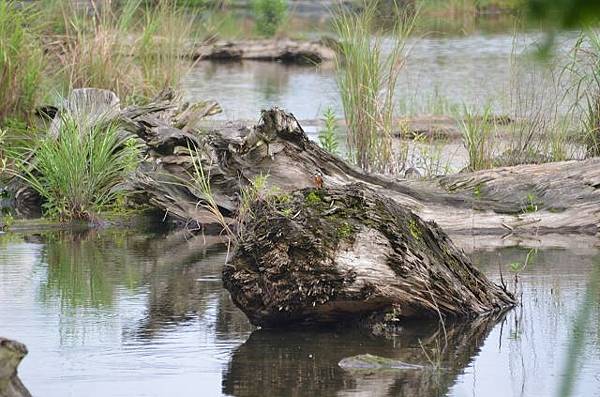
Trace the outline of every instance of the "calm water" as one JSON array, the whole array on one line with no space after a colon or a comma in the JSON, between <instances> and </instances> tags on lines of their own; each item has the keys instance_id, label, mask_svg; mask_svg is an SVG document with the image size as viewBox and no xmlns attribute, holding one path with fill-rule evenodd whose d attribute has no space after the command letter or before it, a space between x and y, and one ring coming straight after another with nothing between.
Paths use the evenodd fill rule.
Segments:
<instances>
[{"instance_id":1,"label":"calm water","mask_svg":"<svg viewBox=\"0 0 600 397\"><path fill-rule=\"evenodd\" d=\"M541 76L542 66L528 61L545 36L538 32L523 32L515 39L512 33L489 33L476 32L465 36L426 36L409 42L410 49L406 66L399 80L398 95L398 104L401 114L426 114L431 112L445 114L462 108L463 104L481 109L489 103L496 112L515 115L516 104L510 99L517 89L530 95L559 97L565 91L555 92L549 83L541 83L532 77L535 70ZM319 66L298 66L264 62L245 61L230 63L199 62L183 83L189 100L216 99L225 109L217 118L232 120L256 120L261 109L277 105L294 113L298 119L307 120L320 118L327 107L333 108L339 116L343 114L334 74L334 65L326 64ZM573 34L564 33L558 36L556 54L566 51L573 42ZM511 72L510 64L513 52L517 54L515 59L524 64Z\"/></svg>"},{"instance_id":2,"label":"calm water","mask_svg":"<svg viewBox=\"0 0 600 397\"><path fill-rule=\"evenodd\" d=\"M518 290L522 292L522 305L501 318L469 323L447 324L445 334L437 323L408 324L395 336L377 337L354 331L321 331L269 332L252 328L221 286L220 274L226 255L222 248L207 248L202 237L189 238L183 234L146 233L105 230L80 234L56 233L41 235L0 235L0 335L20 340L28 345L30 352L20 367L21 377L35 396L259 396L263 395L282 396L387 396L408 395L431 396L556 396L572 357L574 396L600 396L600 307L598 283L599 249L574 239L571 249L546 248L537 252L519 275ZM364 353L377 354L423 365L436 365L438 370L410 372L350 373L336 366L341 357ZM510 287L515 280L510 263L523 263L529 251L521 247L471 252L476 264L496 281L501 268ZM573 328L577 320L583 318L583 328ZM572 341L581 341L579 348Z\"/></svg>"}]
</instances>

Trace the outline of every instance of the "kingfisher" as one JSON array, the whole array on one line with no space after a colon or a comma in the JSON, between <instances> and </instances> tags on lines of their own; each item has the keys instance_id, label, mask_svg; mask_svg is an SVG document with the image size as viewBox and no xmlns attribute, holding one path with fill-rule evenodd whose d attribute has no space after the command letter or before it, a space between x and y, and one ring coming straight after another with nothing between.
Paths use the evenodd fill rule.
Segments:
<instances>
[{"instance_id":1,"label":"kingfisher","mask_svg":"<svg viewBox=\"0 0 600 397\"><path fill-rule=\"evenodd\" d=\"M313 183L315 187L319 189L323 188L324 180L321 172L317 170L315 174L313 176Z\"/></svg>"}]
</instances>

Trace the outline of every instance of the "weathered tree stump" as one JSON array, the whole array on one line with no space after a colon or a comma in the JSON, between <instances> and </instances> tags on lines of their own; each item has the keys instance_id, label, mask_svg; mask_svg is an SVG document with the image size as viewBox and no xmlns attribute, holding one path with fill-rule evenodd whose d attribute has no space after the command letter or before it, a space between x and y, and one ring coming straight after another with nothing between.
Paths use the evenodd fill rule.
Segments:
<instances>
[{"instance_id":1,"label":"weathered tree stump","mask_svg":"<svg viewBox=\"0 0 600 397\"><path fill-rule=\"evenodd\" d=\"M18 376L17 371L18 366L27 353L27 348L22 344L15 341L0 337L0 397L31 397L31 395L22 383Z\"/></svg>"},{"instance_id":2,"label":"weathered tree stump","mask_svg":"<svg viewBox=\"0 0 600 397\"><path fill-rule=\"evenodd\" d=\"M308 189L259 202L255 207L228 266L224 269L223 280L235 303L256 326L274 327L297 323L332 323L370 316L378 321L393 322L412 317L471 316L502 310L515 304L514 297L505 289L490 282L450 240L434 222L426 222L393 200L377 194L360 183L340 188Z\"/></svg>"}]
</instances>

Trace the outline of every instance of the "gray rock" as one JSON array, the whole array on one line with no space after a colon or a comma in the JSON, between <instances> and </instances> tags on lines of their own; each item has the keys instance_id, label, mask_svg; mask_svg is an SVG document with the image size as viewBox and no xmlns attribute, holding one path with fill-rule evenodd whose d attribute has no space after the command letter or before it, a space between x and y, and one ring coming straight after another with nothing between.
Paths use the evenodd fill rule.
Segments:
<instances>
[{"instance_id":1,"label":"gray rock","mask_svg":"<svg viewBox=\"0 0 600 397\"><path fill-rule=\"evenodd\" d=\"M342 359L338 364L342 368L348 370L379 369L408 370L421 370L427 368L420 365L411 364L396 360L368 354L363 354Z\"/></svg>"}]
</instances>

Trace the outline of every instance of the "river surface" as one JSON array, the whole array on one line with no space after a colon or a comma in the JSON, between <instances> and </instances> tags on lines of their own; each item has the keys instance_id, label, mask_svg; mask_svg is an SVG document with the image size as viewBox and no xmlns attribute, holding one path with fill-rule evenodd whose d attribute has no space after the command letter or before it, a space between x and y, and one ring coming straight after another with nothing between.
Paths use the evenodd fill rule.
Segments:
<instances>
[{"instance_id":1,"label":"river surface","mask_svg":"<svg viewBox=\"0 0 600 397\"><path fill-rule=\"evenodd\" d=\"M301 329L287 332L273 332L253 329L222 287L220 274L227 255L223 247L206 245L210 240L181 233L106 230L81 233L0 234L0 335L25 342L30 352L20 367L21 378L35 396L57 397L76 396L328 396L558 396L571 385L573 396L600 396L600 251L594 243L575 238L560 244L571 248L543 248L535 252L521 247L479 248L469 253L479 267L497 282L501 271L508 286L517 290L523 304L499 318L466 323L408 323L395 335L374 337L358 331ZM375 354L429 367L426 371L345 372L336 364L344 357L365 353Z\"/></svg>"},{"instance_id":2,"label":"river surface","mask_svg":"<svg viewBox=\"0 0 600 397\"><path fill-rule=\"evenodd\" d=\"M564 90L558 92L545 74L544 62L535 62L536 49L546 40L545 34L535 31L525 31L516 36L510 32L477 32L467 35L432 35L410 39L406 65L399 78L396 98L399 114L452 114L463 110L463 105L479 111L489 104L497 114L514 114L521 111L516 97L528 95L530 107L535 96L538 107L545 96L562 97ZM273 106L280 106L292 112L299 120L312 120L321 118L325 110L330 107L341 117L343 112L336 81L334 64L328 63L318 66L301 66L259 61L223 62L200 61L184 80L185 96L190 100L215 99L222 105L224 112L215 117L230 120L256 120L261 109ZM559 57L567 51L574 42L575 34L566 32L557 36L554 56Z\"/></svg>"}]
</instances>

